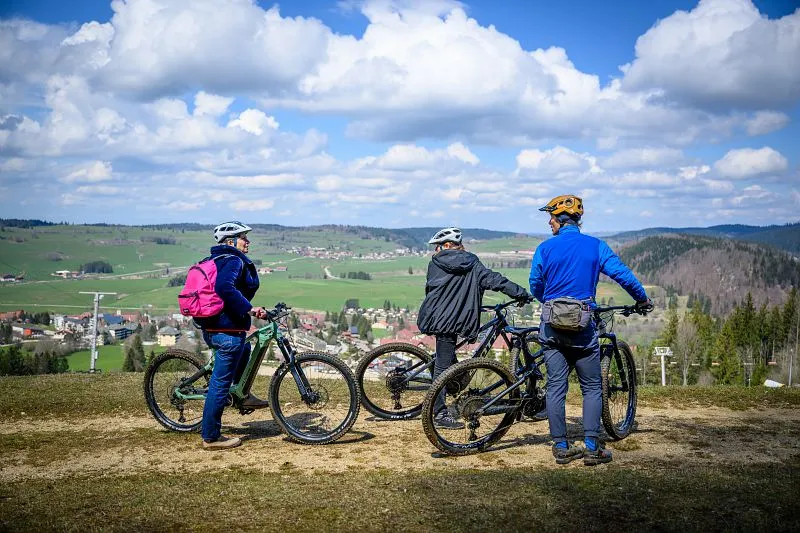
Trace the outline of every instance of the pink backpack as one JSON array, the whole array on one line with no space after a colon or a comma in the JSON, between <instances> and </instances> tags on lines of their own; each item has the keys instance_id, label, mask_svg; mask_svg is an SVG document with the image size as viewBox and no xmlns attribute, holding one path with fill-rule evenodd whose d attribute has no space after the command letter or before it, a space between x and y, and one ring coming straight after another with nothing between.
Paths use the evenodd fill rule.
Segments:
<instances>
[{"instance_id":1,"label":"pink backpack","mask_svg":"<svg viewBox=\"0 0 800 533\"><path fill-rule=\"evenodd\" d=\"M178 303L181 314L195 318L203 318L215 316L223 310L224 303L215 290L215 284L218 271L217 270L216 260L231 254L227 254L211 258L207 258L192 266L188 271L184 287L178 296Z\"/></svg>"}]
</instances>

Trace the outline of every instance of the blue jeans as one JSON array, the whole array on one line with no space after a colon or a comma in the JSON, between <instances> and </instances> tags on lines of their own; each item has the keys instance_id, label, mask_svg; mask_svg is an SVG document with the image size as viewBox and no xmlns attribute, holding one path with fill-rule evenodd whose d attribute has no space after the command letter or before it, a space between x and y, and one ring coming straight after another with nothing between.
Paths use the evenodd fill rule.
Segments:
<instances>
[{"instance_id":1,"label":"blue jeans","mask_svg":"<svg viewBox=\"0 0 800 533\"><path fill-rule=\"evenodd\" d=\"M250 344L245 342L245 333L235 334L220 332L209 332L203 331L203 337L208 346L215 351L215 360L203 412L201 436L204 440L211 441L218 439L221 433L221 418L230 393L230 388L235 379L240 378L245 368L249 358Z\"/></svg>"},{"instance_id":2,"label":"blue jeans","mask_svg":"<svg viewBox=\"0 0 800 533\"><path fill-rule=\"evenodd\" d=\"M585 437L598 437L601 421L602 400L599 338L593 324L582 332L574 334L566 334L558 332L543 322L540 327L539 339L544 351L544 359L547 371L547 383L546 404L551 436L554 442L567 442L565 405L568 388L568 377L573 367L577 372L583 397L583 424Z\"/></svg>"}]
</instances>

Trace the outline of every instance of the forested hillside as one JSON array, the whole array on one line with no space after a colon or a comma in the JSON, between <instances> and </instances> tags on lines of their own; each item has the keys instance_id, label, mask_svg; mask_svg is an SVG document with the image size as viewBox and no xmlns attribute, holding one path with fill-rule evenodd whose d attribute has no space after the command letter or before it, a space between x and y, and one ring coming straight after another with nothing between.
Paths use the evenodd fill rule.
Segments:
<instances>
[{"instance_id":1,"label":"forested hillside","mask_svg":"<svg viewBox=\"0 0 800 533\"><path fill-rule=\"evenodd\" d=\"M624 244L647 237L669 234L681 234L720 238L761 243L781 248L795 255L800 255L800 223L776 225L762 227L737 224L712 226L705 228L696 227L678 228L659 227L619 233L608 237L609 242Z\"/></svg>"},{"instance_id":2,"label":"forested hillside","mask_svg":"<svg viewBox=\"0 0 800 533\"><path fill-rule=\"evenodd\" d=\"M701 296L712 302L711 311L716 314L725 314L744 298L747 291L751 292L756 305L767 303L777 304L783 301L791 287L800 287L800 263L790 255L774 248L751 243L716 238L687 235L665 235L645 238L619 249L619 255L644 281L670 288L682 294Z\"/></svg>"}]
</instances>

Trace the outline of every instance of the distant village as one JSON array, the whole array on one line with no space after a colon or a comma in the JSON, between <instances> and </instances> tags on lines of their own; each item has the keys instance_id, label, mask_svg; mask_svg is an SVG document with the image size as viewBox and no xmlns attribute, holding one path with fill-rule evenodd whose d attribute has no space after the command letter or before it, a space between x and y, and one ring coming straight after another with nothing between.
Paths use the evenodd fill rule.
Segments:
<instances>
[{"instance_id":1,"label":"distant village","mask_svg":"<svg viewBox=\"0 0 800 533\"><path fill-rule=\"evenodd\" d=\"M416 325L417 312L393 306L388 301L385 308L347 308L338 313L295 309L286 324L297 351L324 351L335 354L355 366L360 355L378 346L391 342L406 342L422 347L431 352L435 350L435 338L421 333ZM203 351L208 350L191 319L179 314L152 315L145 312L127 312L117 311L112 313L100 313L97 322L97 345L117 344L136 334L140 335L144 345L168 347L177 345L186 349ZM91 346L95 326L92 312L71 315L41 313L34 315L37 323L22 310L0 313L0 322L11 324L11 342L33 342L47 340L71 346L75 349L85 349ZM538 311L529 308L528 320L517 319L516 324L523 325L538 320ZM507 347L501 338L493 348L498 356ZM475 346L466 346L463 351L470 351ZM260 324L253 324L251 332L255 331ZM41 320L45 314L49 319Z\"/></svg>"}]
</instances>

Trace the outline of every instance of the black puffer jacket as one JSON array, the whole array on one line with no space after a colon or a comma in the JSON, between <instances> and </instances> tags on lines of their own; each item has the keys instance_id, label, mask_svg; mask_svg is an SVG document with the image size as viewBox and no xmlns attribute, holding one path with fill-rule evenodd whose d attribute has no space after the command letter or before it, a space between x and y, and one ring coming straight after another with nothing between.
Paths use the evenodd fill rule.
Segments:
<instances>
[{"instance_id":1,"label":"black puffer jacket","mask_svg":"<svg viewBox=\"0 0 800 533\"><path fill-rule=\"evenodd\" d=\"M480 308L484 290L500 291L514 299L519 299L528 296L528 292L522 287L510 281L502 275L487 268L482 264L476 255L462 250L451 249L440 251L434 255L428 267L425 291L426 296L420 308L417 324L421 332L431 335L442 334L455 334L468 338L475 336L479 328L480 320Z\"/></svg>"}]
</instances>

